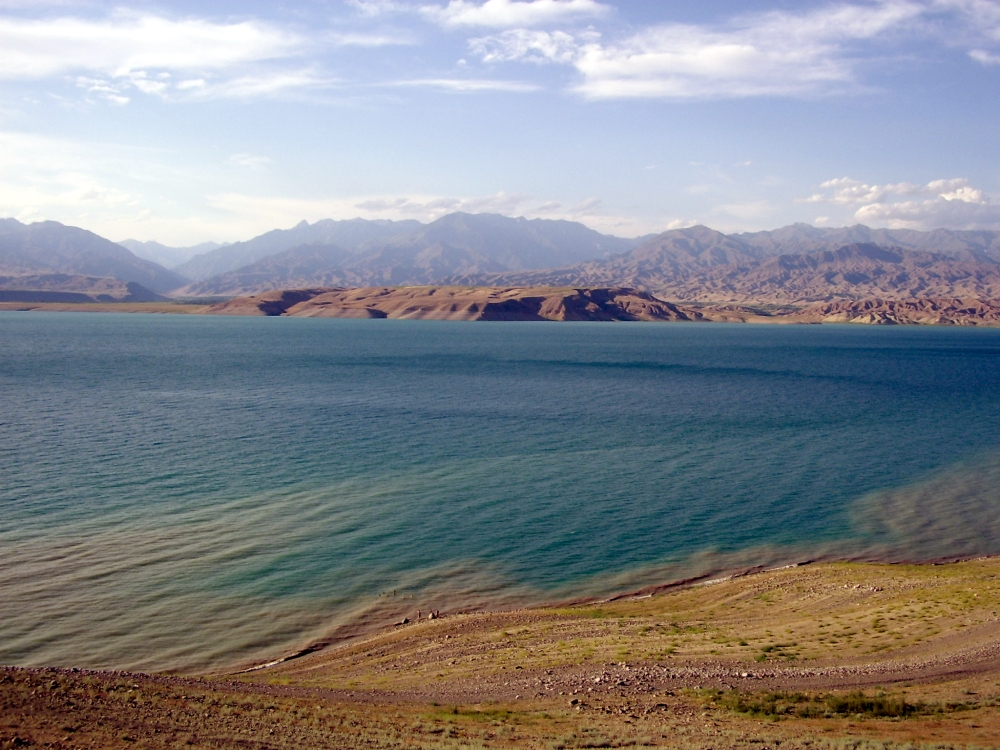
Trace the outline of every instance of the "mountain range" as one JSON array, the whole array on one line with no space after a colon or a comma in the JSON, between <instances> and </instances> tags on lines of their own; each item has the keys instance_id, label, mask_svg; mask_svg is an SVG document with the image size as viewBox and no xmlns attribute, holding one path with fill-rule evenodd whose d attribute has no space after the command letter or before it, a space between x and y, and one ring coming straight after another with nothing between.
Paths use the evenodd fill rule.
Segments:
<instances>
[{"instance_id":1,"label":"mountain range","mask_svg":"<svg viewBox=\"0 0 1000 750\"><path fill-rule=\"evenodd\" d=\"M453 275L472 275L545 268L611 256L632 248L636 241L601 234L578 223L562 221L515 219L500 216L454 213L425 226L416 222L364 222L360 220L300 225L283 236L273 232L246 243L227 246L205 256L232 257L240 244L249 245L265 239L272 246L317 229L317 234L354 241L337 243L321 241L300 245L265 257L257 262L189 285L178 292L191 296L227 296L302 286L359 286L431 284ZM403 224L407 231L390 235ZM180 272L190 268L193 261L178 268Z\"/></svg>"},{"instance_id":2,"label":"mountain range","mask_svg":"<svg viewBox=\"0 0 1000 750\"><path fill-rule=\"evenodd\" d=\"M976 236L964 238L961 233L939 230L940 246L927 241L926 233L908 233L902 237L886 237L884 231L855 226L846 230L821 230L797 225L773 232L750 235L725 235L703 227L665 232L631 251L606 260L532 272L455 276L445 281L451 284L528 286L627 286L650 291L665 299L716 303L729 302L804 303L837 299L948 297L1000 298L1000 250L997 233L968 233ZM871 239L897 243L906 240L910 248L894 244L875 244ZM814 235L799 245L794 236L808 234ZM928 246L938 248L938 253L915 249ZM845 239L862 239L867 241L841 244Z\"/></svg>"},{"instance_id":3,"label":"mountain range","mask_svg":"<svg viewBox=\"0 0 1000 750\"><path fill-rule=\"evenodd\" d=\"M15 277L61 274L95 277L108 277L127 282L134 282L153 292L169 292L188 282L185 278L153 262L139 258L128 249L86 230L49 221L26 224L10 218L0 220L0 275Z\"/></svg>"},{"instance_id":4,"label":"mountain range","mask_svg":"<svg viewBox=\"0 0 1000 750\"><path fill-rule=\"evenodd\" d=\"M13 219L0 219L0 273L8 290L19 284L45 284L48 292L58 292L58 274L65 275L66 292L108 294L95 279L110 278L137 284L149 292L182 297L235 297L278 289L434 285L601 287L627 287L656 294L659 298L690 302L803 304L843 299L1000 298L1000 232L944 230L925 232L854 227L820 228L798 224L766 232L725 234L700 226L632 239L604 235L574 222L456 213L426 224L415 221L324 220L272 231L240 243L174 248L152 242L114 243L86 230L49 221L25 225ZM171 262L198 249L202 251L169 270L137 253ZM133 300L148 293L136 288L131 293Z\"/></svg>"}]
</instances>

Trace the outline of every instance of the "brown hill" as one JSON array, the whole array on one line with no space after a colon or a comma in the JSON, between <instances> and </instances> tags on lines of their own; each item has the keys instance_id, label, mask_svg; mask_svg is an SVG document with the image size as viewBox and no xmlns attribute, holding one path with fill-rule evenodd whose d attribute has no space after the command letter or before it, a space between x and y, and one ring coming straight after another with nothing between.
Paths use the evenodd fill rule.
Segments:
<instances>
[{"instance_id":1,"label":"brown hill","mask_svg":"<svg viewBox=\"0 0 1000 750\"><path fill-rule=\"evenodd\" d=\"M860 301L844 300L810 306L788 317L803 322L848 323L860 323L882 325L956 325L965 326L988 325L1000 325L1000 300L956 299L930 299L892 300L873 299Z\"/></svg>"},{"instance_id":2,"label":"brown hill","mask_svg":"<svg viewBox=\"0 0 1000 750\"><path fill-rule=\"evenodd\" d=\"M790 303L840 299L908 299L934 297L967 297L990 298L1000 297L1000 265L989 261L959 260L938 254L882 247L874 244L855 244L836 249L801 255L782 255L747 264L729 264L676 280L663 279L655 288L662 294L675 299L723 302L752 300L757 302Z\"/></svg>"},{"instance_id":3,"label":"brown hill","mask_svg":"<svg viewBox=\"0 0 1000 750\"><path fill-rule=\"evenodd\" d=\"M1000 299L946 298L840 300L809 305L784 305L712 304L693 307L665 302L648 293L628 288L464 287L373 287L365 288L313 288L276 291L229 300L206 309L206 314L226 315L356 318L383 318L478 321L653 321L672 322L837 323L947 325L1000 325Z\"/></svg>"},{"instance_id":4,"label":"brown hill","mask_svg":"<svg viewBox=\"0 0 1000 750\"><path fill-rule=\"evenodd\" d=\"M353 289L328 289L320 288L276 291L255 296L238 298L213 306L206 313L220 315L252 315L308 317L428 319L441 320L522 321L556 320L564 321L691 321L704 319L701 313L659 300L644 292L626 288L581 289L466 287L376 287Z\"/></svg>"},{"instance_id":5,"label":"brown hill","mask_svg":"<svg viewBox=\"0 0 1000 750\"><path fill-rule=\"evenodd\" d=\"M165 301L165 298L134 282L127 282L116 278L63 274L38 274L18 276L0 276L0 302L50 302L73 303L106 302L148 302Z\"/></svg>"}]
</instances>

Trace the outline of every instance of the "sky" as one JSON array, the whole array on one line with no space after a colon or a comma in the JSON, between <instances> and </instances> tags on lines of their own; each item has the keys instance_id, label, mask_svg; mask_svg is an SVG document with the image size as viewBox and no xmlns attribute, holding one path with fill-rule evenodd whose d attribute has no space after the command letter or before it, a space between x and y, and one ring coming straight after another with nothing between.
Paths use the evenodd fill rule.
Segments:
<instances>
[{"instance_id":1,"label":"sky","mask_svg":"<svg viewBox=\"0 0 1000 750\"><path fill-rule=\"evenodd\" d=\"M599 231L630 237L701 223L726 232L770 229L800 221L819 226L1000 229L1000 0L697 0L326 0L287 2L105 2L82 0L0 0L0 214L26 222L51 219L89 229L112 239L156 240L174 246L247 239L270 229L326 218L434 219L457 210L579 221Z\"/></svg>"}]
</instances>

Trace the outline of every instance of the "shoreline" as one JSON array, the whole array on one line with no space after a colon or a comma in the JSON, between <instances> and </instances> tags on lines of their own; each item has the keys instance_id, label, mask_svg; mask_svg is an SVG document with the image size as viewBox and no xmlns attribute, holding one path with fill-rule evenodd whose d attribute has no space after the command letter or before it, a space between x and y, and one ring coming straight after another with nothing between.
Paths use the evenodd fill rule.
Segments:
<instances>
[{"instance_id":1,"label":"shoreline","mask_svg":"<svg viewBox=\"0 0 1000 750\"><path fill-rule=\"evenodd\" d=\"M492 322L537 321L713 322L782 325L844 324L879 325L916 325L946 327L1000 327L1000 300L969 298L879 298L783 301L775 299L669 302L643 290L621 287L491 287L429 286L405 287L284 289L212 303L191 301L70 303L62 302L0 302L0 312L88 312L227 315L237 316L437 320Z\"/></svg>"},{"instance_id":2,"label":"shoreline","mask_svg":"<svg viewBox=\"0 0 1000 750\"><path fill-rule=\"evenodd\" d=\"M230 677L262 671L314 655L329 654L339 649L352 648L371 640L426 622L444 621L456 617L485 617L609 604L640 601L679 591L722 584L777 572L815 565L858 564L882 567L904 566L923 567L935 567L982 561L1000 560L1000 555L962 555L924 559L889 560L865 555L816 555L795 562L714 569L704 573L623 590L609 596L595 595L543 600L537 603L494 608L459 609L438 613L433 619L409 620L378 624L355 634L338 638L332 634L312 641L286 654L253 664L238 663L224 670L199 673L203 676ZM350 623L336 628L350 628Z\"/></svg>"},{"instance_id":3,"label":"shoreline","mask_svg":"<svg viewBox=\"0 0 1000 750\"><path fill-rule=\"evenodd\" d=\"M705 580L660 594L576 606L448 616L386 631L345 647L314 653L252 673L191 676L129 671L34 667L0 667L0 743L62 747L246 747L396 747L409 744L427 748L481 747L530 748L560 745L566 748L648 746L744 750L754 743L795 748L838 746L838 738L886 742L876 747L948 746L992 747L1000 733L1000 590L1000 558L993 556L943 563L883 564L812 562Z\"/></svg>"},{"instance_id":4,"label":"shoreline","mask_svg":"<svg viewBox=\"0 0 1000 750\"><path fill-rule=\"evenodd\" d=\"M761 576L813 566L862 565L885 569L896 567L931 568L977 562L1000 561L1000 555L953 556L921 560L886 560L860 556L817 556L789 563L720 569L696 575L630 589L608 596L580 596L563 599L558 598L521 606L475 609L458 609L437 614L432 618L376 625L372 629L342 638L325 637L295 649L291 653L247 666L238 663L221 670L196 671L188 673L174 671L170 668L160 671L148 671L109 668L103 669L64 666L0 664L0 669L13 669L34 672L56 672L64 674L161 677L178 680L219 681L265 670L314 655L328 656L341 649L352 649L374 640L428 623L441 624L456 618L484 618L541 612L553 610L580 609L595 605L616 604L645 601L663 595L746 580Z\"/></svg>"}]
</instances>

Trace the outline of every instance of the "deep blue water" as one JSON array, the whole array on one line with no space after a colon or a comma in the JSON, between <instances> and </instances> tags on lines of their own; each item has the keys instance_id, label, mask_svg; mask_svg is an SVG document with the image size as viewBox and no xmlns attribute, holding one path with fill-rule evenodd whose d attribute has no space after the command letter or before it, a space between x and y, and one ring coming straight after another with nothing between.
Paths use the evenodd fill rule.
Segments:
<instances>
[{"instance_id":1,"label":"deep blue water","mask_svg":"<svg viewBox=\"0 0 1000 750\"><path fill-rule=\"evenodd\" d=\"M606 592L692 572L826 554L922 557L1000 552L1000 533L986 532L981 514L1000 509L990 478L1000 447L1000 330L696 324L484 323L0 312L0 663L200 670L265 659L341 628L378 624L413 609L479 607ZM965 513L946 497L956 475L980 488L976 513ZM934 535L893 520L912 511L930 517ZM893 514L877 531L859 522L859 515Z\"/></svg>"}]
</instances>

